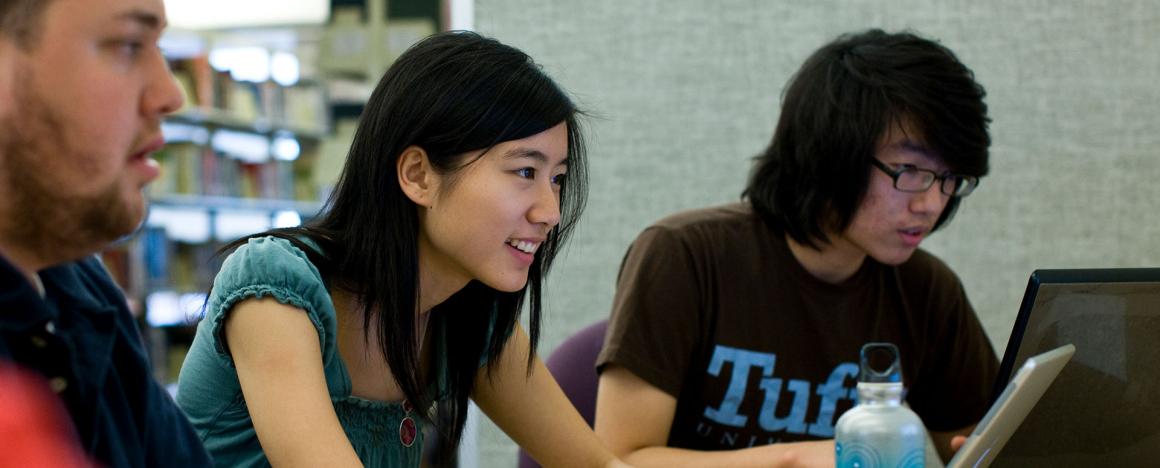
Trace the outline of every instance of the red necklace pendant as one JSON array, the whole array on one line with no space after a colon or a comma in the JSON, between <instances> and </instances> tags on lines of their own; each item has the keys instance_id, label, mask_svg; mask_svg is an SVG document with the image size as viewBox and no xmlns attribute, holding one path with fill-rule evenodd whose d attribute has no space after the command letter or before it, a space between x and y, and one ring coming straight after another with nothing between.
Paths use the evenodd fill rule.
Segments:
<instances>
[{"instance_id":1,"label":"red necklace pendant","mask_svg":"<svg viewBox=\"0 0 1160 468\"><path fill-rule=\"evenodd\" d=\"M408 448L413 445L417 437L417 427L415 422L409 415L412 409L412 405L405 399L402 403L402 407L406 414L400 423L399 430L400 441L403 446Z\"/></svg>"},{"instance_id":2,"label":"red necklace pendant","mask_svg":"<svg viewBox=\"0 0 1160 468\"><path fill-rule=\"evenodd\" d=\"M414 444L417 434L417 429L414 420L408 416L401 421L399 429L400 440L403 446L409 448Z\"/></svg>"}]
</instances>

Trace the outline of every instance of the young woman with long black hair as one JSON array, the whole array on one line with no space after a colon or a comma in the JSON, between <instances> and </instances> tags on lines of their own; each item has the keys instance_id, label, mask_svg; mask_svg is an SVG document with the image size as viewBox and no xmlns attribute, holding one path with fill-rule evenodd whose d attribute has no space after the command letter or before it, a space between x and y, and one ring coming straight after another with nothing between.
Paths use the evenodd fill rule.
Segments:
<instances>
[{"instance_id":1,"label":"young woman with long black hair","mask_svg":"<svg viewBox=\"0 0 1160 468\"><path fill-rule=\"evenodd\" d=\"M525 53L475 33L438 33L412 47L389 68L367 104L339 181L320 218L302 227L270 231L235 242L214 283L203 319L182 370L177 398L220 466L419 466L422 450L422 425L440 420L444 455L458 447L471 398L501 428L544 465L603 466L616 462L572 407L534 353L541 322L542 285L553 259L574 227L586 197L585 153L576 105ZM526 298L530 316L527 334L517 321Z\"/></svg>"}]
</instances>

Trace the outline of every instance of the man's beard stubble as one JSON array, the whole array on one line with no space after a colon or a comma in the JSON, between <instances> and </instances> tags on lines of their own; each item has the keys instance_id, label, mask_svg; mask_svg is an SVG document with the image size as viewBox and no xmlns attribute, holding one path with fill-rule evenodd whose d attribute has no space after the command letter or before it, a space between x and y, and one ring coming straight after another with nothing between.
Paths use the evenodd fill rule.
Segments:
<instances>
[{"instance_id":1,"label":"man's beard stubble","mask_svg":"<svg viewBox=\"0 0 1160 468\"><path fill-rule=\"evenodd\" d=\"M15 84L15 108L19 111L0 122L0 175L8 200L3 203L8 211L0 222L0 241L9 249L18 249L49 265L80 258L100 251L110 243L133 232L140 223L142 216L121 200L120 189L116 182L96 194L80 197L61 193L63 181L54 180L54 171L72 165L84 167L92 164L85 159L95 157L84 153L84 143L69 135L61 118L33 91L30 76L18 77Z\"/></svg>"}]
</instances>

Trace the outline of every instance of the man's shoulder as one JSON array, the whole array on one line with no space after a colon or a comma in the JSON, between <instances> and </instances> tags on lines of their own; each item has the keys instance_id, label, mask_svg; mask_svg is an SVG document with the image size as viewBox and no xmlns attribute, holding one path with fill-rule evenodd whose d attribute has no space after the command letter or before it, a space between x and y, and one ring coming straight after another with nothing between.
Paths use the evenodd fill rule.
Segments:
<instances>
[{"instance_id":1,"label":"man's shoulder","mask_svg":"<svg viewBox=\"0 0 1160 468\"><path fill-rule=\"evenodd\" d=\"M31 304L39 301L36 291L26 277L2 256L0 256L0 304L6 310L10 310L33 307ZM11 318L11 314L0 314L0 320Z\"/></svg>"},{"instance_id":2,"label":"man's shoulder","mask_svg":"<svg viewBox=\"0 0 1160 468\"><path fill-rule=\"evenodd\" d=\"M108 270L97 255L92 255L78 260L57 265L42 272L42 278L46 283L51 281L60 289L68 294L105 304L124 305L124 291L116 284Z\"/></svg>"},{"instance_id":3,"label":"man's shoulder","mask_svg":"<svg viewBox=\"0 0 1160 468\"><path fill-rule=\"evenodd\" d=\"M955 275L950 267L940 258L929 252L919 248L913 254L907 261L899 265L900 272L905 275L927 275L931 274L948 275Z\"/></svg>"},{"instance_id":4,"label":"man's shoulder","mask_svg":"<svg viewBox=\"0 0 1160 468\"><path fill-rule=\"evenodd\" d=\"M655 222L650 228L657 228L666 230L683 231L701 229L729 229L741 226L748 226L758 221L748 203L739 202L727 204L687 210L668 215Z\"/></svg>"},{"instance_id":5,"label":"man's shoulder","mask_svg":"<svg viewBox=\"0 0 1160 468\"><path fill-rule=\"evenodd\" d=\"M917 249L907 261L899 265L896 269L899 281L904 285L911 285L915 289L925 290L934 289L942 291L961 289L961 280L948 264L938 257L922 249Z\"/></svg>"},{"instance_id":6,"label":"man's shoulder","mask_svg":"<svg viewBox=\"0 0 1160 468\"><path fill-rule=\"evenodd\" d=\"M662 218L643 230L634 242L636 246L649 246L663 248L672 248L679 245L692 251L722 253L726 252L743 251L751 252L755 245L759 245L769 240L768 231L759 218L754 215L748 203L732 203L723 205L688 210L675 213Z\"/></svg>"}]
</instances>

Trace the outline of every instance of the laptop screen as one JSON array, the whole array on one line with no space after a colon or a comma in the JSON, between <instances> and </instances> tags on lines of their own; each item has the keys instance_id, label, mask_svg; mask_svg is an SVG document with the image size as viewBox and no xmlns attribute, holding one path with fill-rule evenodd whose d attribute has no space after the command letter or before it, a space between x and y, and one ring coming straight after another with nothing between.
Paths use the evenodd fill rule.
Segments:
<instances>
[{"instance_id":1,"label":"laptop screen","mask_svg":"<svg viewBox=\"0 0 1160 468\"><path fill-rule=\"evenodd\" d=\"M1031 356L1068 343L1076 345L1075 354L998 456L993 466L1147 466L1160 459L1160 268L1152 269L1113 269L1037 270L1032 274L1001 365L992 400L1004 389L1015 370Z\"/></svg>"}]
</instances>

